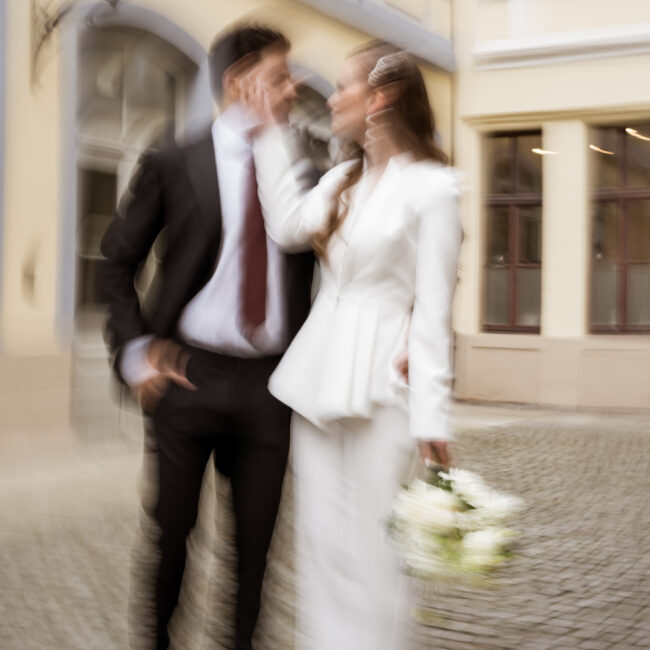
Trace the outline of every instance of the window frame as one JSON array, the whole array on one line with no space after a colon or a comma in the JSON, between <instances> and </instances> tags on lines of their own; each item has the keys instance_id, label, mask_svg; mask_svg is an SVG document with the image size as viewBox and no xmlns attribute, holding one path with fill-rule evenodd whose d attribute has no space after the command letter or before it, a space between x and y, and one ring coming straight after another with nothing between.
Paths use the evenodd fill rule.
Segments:
<instances>
[{"instance_id":1,"label":"window frame","mask_svg":"<svg viewBox=\"0 0 650 650\"><path fill-rule=\"evenodd\" d=\"M593 287L595 264L593 253L593 237L594 215L590 217L589 232L589 267L588 330L591 334L625 335L644 334L650 333L650 324L636 326L628 324L628 298L627 294L628 284L628 267L648 262L629 262L627 249L628 211L629 203L638 200L650 200L650 188L635 188L627 187L628 176L626 127L620 124L601 124L592 126L596 129L610 128L616 130L617 177L618 183L617 187L600 189L593 186L593 175L591 181L590 196L592 208L598 204L617 203L617 228L618 242L616 255L617 283L617 299L616 303L617 321L615 325L597 325L592 322L592 309L594 297Z\"/></svg>"},{"instance_id":2,"label":"window frame","mask_svg":"<svg viewBox=\"0 0 650 650\"><path fill-rule=\"evenodd\" d=\"M487 190L487 181L483 197L484 225L481 304L481 330L490 333L509 333L540 334L541 325L516 325L518 294L517 270L522 269L542 269L542 259L537 263L519 262L520 209L527 207L538 207L543 210L543 185L539 193L535 192L518 193L519 151L516 138L528 136L542 136L542 129L527 129L519 131L508 131L485 133L483 139L484 145L490 138L508 138L511 158L511 186L515 190L509 194L490 194ZM508 272L508 324L486 323L487 295L486 271L491 268L506 268ZM489 238L487 210L494 207L508 207L508 246L509 260L503 264L490 263L487 250ZM484 178L487 179L487 165L484 157ZM541 319L541 289L540 291L540 321ZM543 229L543 213L541 226Z\"/></svg>"}]
</instances>

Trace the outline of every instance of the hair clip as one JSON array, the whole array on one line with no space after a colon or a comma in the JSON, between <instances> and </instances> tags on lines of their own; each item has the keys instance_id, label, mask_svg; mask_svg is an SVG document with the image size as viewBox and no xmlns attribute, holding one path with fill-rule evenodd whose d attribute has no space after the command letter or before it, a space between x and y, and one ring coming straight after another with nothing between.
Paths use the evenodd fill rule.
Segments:
<instances>
[{"instance_id":1,"label":"hair clip","mask_svg":"<svg viewBox=\"0 0 650 650\"><path fill-rule=\"evenodd\" d=\"M368 76L368 81L371 85L376 86L396 80L404 76L404 69L408 61L406 53L402 50L385 55L379 58L375 66Z\"/></svg>"}]
</instances>

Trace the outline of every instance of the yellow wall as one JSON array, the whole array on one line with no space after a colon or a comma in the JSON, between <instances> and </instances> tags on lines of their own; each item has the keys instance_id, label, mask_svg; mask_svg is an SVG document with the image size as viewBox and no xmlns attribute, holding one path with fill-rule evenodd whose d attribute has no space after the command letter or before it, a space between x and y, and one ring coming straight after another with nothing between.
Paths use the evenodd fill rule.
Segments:
<instances>
[{"instance_id":1,"label":"yellow wall","mask_svg":"<svg viewBox=\"0 0 650 650\"><path fill-rule=\"evenodd\" d=\"M489 70L473 70L466 67L459 77L459 111L462 118L482 117L507 114L520 116L527 113L539 115L549 111L588 111L592 113L602 109L642 107L647 102L650 91L650 76L647 69L650 64L650 54L558 63L520 68Z\"/></svg>"},{"instance_id":2,"label":"yellow wall","mask_svg":"<svg viewBox=\"0 0 650 650\"><path fill-rule=\"evenodd\" d=\"M6 124L5 173L5 194L3 228L2 308L0 312L2 321L2 347L5 353L13 355L50 353L58 349L54 328L57 293L57 277L59 245L60 159L61 134L60 105L58 92L59 70L57 64L44 67L38 87L30 88L30 4L21 0L9 0L8 4Z\"/></svg>"},{"instance_id":3,"label":"yellow wall","mask_svg":"<svg viewBox=\"0 0 650 650\"><path fill-rule=\"evenodd\" d=\"M370 0L379 5L386 5L392 9L396 9L405 16L418 22L426 29L447 39L451 37L451 22L452 4L453 0Z\"/></svg>"},{"instance_id":4,"label":"yellow wall","mask_svg":"<svg viewBox=\"0 0 650 650\"><path fill-rule=\"evenodd\" d=\"M544 33L588 30L650 21L650 4L642 0L620 0L615 3L605 0L473 0L477 6L477 23L482 35L488 38L499 38L510 36L538 35Z\"/></svg>"}]
</instances>

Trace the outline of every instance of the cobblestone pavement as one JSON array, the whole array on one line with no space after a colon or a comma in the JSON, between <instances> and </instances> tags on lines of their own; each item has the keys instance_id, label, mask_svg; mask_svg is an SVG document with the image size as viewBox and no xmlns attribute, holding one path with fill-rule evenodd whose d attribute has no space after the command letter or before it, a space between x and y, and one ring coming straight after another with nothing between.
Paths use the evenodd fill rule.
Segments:
<instances>
[{"instance_id":1,"label":"cobblestone pavement","mask_svg":"<svg viewBox=\"0 0 650 650\"><path fill-rule=\"evenodd\" d=\"M444 650L497 649L528 650L554 648L594 650L650 648L650 507L650 415L586 414L460 406L457 464L480 472L496 487L523 496L527 507L513 525L522 532L515 559L502 570L492 590L449 589L438 593L426 584L418 584L419 603L412 635L416 647ZM19 463L0 435L0 618L0 648L10 650L40 648L73 650L127 648L129 563L139 523L137 492L140 457L138 441L98 441L88 434L85 446L52 445L45 455L37 436L23 444L33 451ZM228 544L219 544L215 555L211 527L204 523L193 536L189 571L193 588L187 589L175 636L177 648L224 648L219 612L225 590L213 588L216 579L222 588L228 564ZM259 649L289 650L288 632L291 626L291 526L289 509L285 509L277 530L268 578L266 604L259 631ZM202 513L211 519L215 491L223 494L223 484L208 490ZM210 616L204 617L206 598Z\"/></svg>"},{"instance_id":2,"label":"cobblestone pavement","mask_svg":"<svg viewBox=\"0 0 650 650\"><path fill-rule=\"evenodd\" d=\"M468 432L461 437L460 465L483 473L494 486L523 496L527 507L515 526L522 532L516 560L501 571L500 586L491 592L454 592L441 596L423 591L429 610L421 613L429 627L417 630L424 647L430 637L431 646L451 650L470 648L526 650L556 648L592 650L650 648L650 513L648 509L650 481L650 419L582 421L578 418L547 418L479 432Z\"/></svg>"}]
</instances>

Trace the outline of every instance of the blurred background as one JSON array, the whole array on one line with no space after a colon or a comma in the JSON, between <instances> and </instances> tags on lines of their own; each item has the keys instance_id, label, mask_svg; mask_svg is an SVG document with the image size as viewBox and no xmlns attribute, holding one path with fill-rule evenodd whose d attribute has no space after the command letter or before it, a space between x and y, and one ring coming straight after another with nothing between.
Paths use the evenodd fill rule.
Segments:
<instances>
[{"instance_id":1,"label":"blurred background","mask_svg":"<svg viewBox=\"0 0 650 650\"><path fill-rule=\"evenodd\" d=\"M243 17L267 22L286 32L293 44L290 57L301 88L295 115L327 165L328 118L324 106L346 54L355 46L378 36L412 49L422 66L435 110L439 142L466 176L463 209L465 240L455 318L457 336L456 395L462 399L582 407L644 408L650 399L650 127L650 5L643 0L566 0L308 0L300 2L129 0L114 1L0 0L0 422L30 419L88 429L88 422L116 433L138 424L126 403L112 399L102 334L103 304L97 277L99 242L142 149L189 136L209 122L214 110L207 83L206 51L215 33ZM139 285L145 297L155 268L156 249Z\"/></svg>"},{"instance_id":2,"label":"blurred background","mask_svg":"<svg viewBox=\"0 0 650 650\"><path fill-rule=\"evenodd\" d=\"M83 498L106 505L100 517L73 509L72 516L89 517L74 542L94 548L82 568L63 549L60 579L73 581L56 607L73 593L80 603L84 593L70 577L85 570L84 589L95 580L95 568L119 556L115 570L124 580L96 588L122 607L136 505L134 482L139 465L142 423L136 406L113 384L102 336L104 303L97 277L101 239L142 149L191 136L209 123L215 112L208 85L207 50L215 34L237 20L261 21L282 30L294 44L289 57L301 89L293 117L324 168L329 164L329 120L325 106L347 52L372 38L385 38L416 54L435 110L438 141L464 175L462 214L465 234L455 306L456 358L455 394L460 402L480 402L482 411L456 409L473 426L512 424L524 438L504 429L488 442L479 435L464 456L471 467L511 478L515 489L549 513L549 549L575 556L575 536L558 546L557 525L580 513L554 511L562 481L548 482L559 462L542 459L556 448L567 476L590 466L594 473L580 483L585 498L594 493L610 470L633 478L599 522L629 505L632 514L642 512L640 500L648 487L650 378L650 3L645 0L292 0L219 2L214 0L0 0L0 464L7 496L0 504L4 522L5 592L20 588L30 568L16 563L27 538L43 528L43 553L59 540L65 550L71 541L52 532L67 530L60 513L44 528L43 517L57 509L39 500L48 489L65 508ZM128 457L64 470L69 478L36 479L26 471L39 456L39 477L52 470L52 458L80 443L93 450L126 440ZM649 605L647 579L638 592L620 585L621 634L601 647L649 647L629 640L636 612L626 624L625 609ZM111 632L74 643L67 636L44 647L123 647L124 612L106 604ZM154 289L156 261L166 242L158 240L137 283L143 299ZM31 647L20 642L35 619L27 619L0 644L6 647ZM561 564L542 567L544 585L563 574ZM620 557L619 522L611 531L612 557ZM485 647L523 647L524 630L514 641ZM626 563L638 550L641 537L633 537ZM601 465L619 457L626 450L626 465ZM561 447L569 430L578 447ZM515 464L537 470L509 475ZM512 593L521 595L527 570ZM575 419L575 413L598 413L589 419ZM102 552L107 538L119 546ZM530 626L539 605L531 601ZM528 524L540 524L539 509ZM49 610L40 603L35 618ZM585 564L585 582L594 566ZM576 647L540 643L537 647Z\"/></svg>"}]
</instances>

